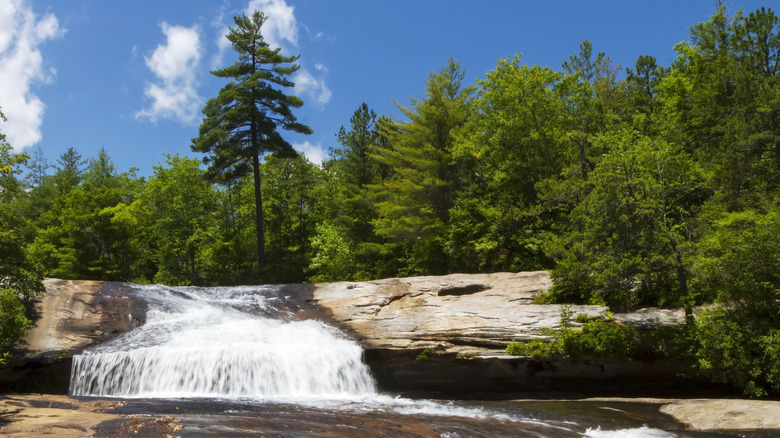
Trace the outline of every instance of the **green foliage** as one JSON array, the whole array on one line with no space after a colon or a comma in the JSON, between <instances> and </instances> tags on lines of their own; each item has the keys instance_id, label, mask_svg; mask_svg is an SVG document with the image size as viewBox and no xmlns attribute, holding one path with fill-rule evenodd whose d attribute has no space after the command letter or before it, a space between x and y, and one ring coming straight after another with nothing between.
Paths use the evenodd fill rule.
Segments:
<instances>
[{"instance_id":1,"label":"green foliage","mask_svg":"<svg viewBox=\"0 0 780 438\"><path fill-rule=\"evenodd\" d=\"M757 318L751 313L720 308L706 313L697 323L697 338L698 344L696 352L697 365L700 371L716 382L730 383L739 388L748 396L759 397L767 395L768 391L780 392L780 326L780 315L776 304L771 319Z\"/></svg>"},{"instance_id":2,"label":"green foliage","mask_svg":"<svg viewBox=\"0 0 780 438\"><path fill-rule=\"evenodd\" d=\"M305 280L312 252L311 237L316 231L316 201L314 197L314 187L320 183L323 172L300 154L290 158L282 158L271 154L262 167L264 208L264 221L268 236L266 240L266 250L269 256L268 265L269 271L266 275L266 281L281 283L301 282Z\"/></svg>"},{"instance_id":3,"label":"green foliage","mask_svg":"<svg viewBox=\"0 0 780 438\"><path fill-rule=\"evenodd\" d=\"M208 284L207 274L212 270L209 249L214 244L215 236L213 230L216 224L215 216L217 197L214 187L206 182L198 160L177 156L166 155L166 167L159 165L154 167L154 175L145 183L143 191L133 203L128 206L120 204L124 209L115 211L112 221L128 229L137 229L134 245L140 247L146 257L152 258L157 272L145 271L143 265L135 267L148 281L167 284Z\"/></svg>"},{"instance_id":4,"label":"green foliage","mask_svg":"<svg viewBox=\"0 0 780 438\"><path fill-rule=\"evenodd\" d=\"M633 130L618 127L596 138L595 143L609 150L590 175L591 190L570 215L571 231L555 238L550 246L551 253L561 261L553 272L556 283L550 294L551 300L573 299L594 303L605 303L611 307L623 309L640 304L689 306L687 271L684 261L690 234L690 223L704 195L701 172L686 153L673 145L660 140L646 137Z\"/></svg>"},{"instance_id":5,"label":"green foliage","mask_svg":"<svg viewBox=\"0 0 780 438\"><path fill-rule=\"evenodd\" d=\"M13 348L20 340L24 339L32 324L25 316L25 307L19 300L16 293L11 289L5 288L0 290L0 365L4 365L9 357Z\"/></svg>"},{"instance_id":6,"label":"green foliage","mask_svg":"<svg viewBox=\"0 0 780 438\"><path fill-rule=\"evenodd\" d=\"M434 354L435 350L434 349L426 348L416 356L416 360L419 361L428 359L430 355Z\"/></svg>"},{"instance_id":7,"label":"green foliage","mask_svg":"<svg viewBox=\"0 0 780 438\"><path fill-rule=\"evenodd\" d=\"M244 15L234 17L235 25L226 36L238 55L238 61L231 66L211 72L217 77L234 79L221 89L217 97L210 99L203 108L204 118L199 130L199 136L192 140L191 150L208 154L203 160L208 166L206 175L212 180L233 181L252 172L254 184L258 274L262 275L266 269L264 216L260 162L260 157L268 152L287 157L296 155L291 145L280 135L279 129L300 133L311 134L311 128L298 122L292 111L304 104L297 96L285 94L284 89L295 86L288 77L300 68L295 63L299 56L283 56L279 48L271 48L264 39L261 30L266 18L263 13L254 12L250 18Z\"/></svg>"},{"instance_id":8,"label":"green foliage","mask_svg":"<svg viewBox=\"0 0 780 438\"><path fill-rule=\"evenodd\" d=\"M97 157L91 159L80 185L73 187L61 187L59 196L54 200L52 209L43 214L41 222L45 227L39 230L30 249L35 258L43 263L48 275L63 278L118 280L129 280L133 278L131 261L133 257L131 243L131 230L127 221L115 220L114 216L122 210L116 208L120 203L129 204L135 197L143 181L136 178L134 170L119 174L105 151L101 149Z\"/></svg>"},{"instance_id":9,"label":"green foliage","mask_svg":"<svg viewBox=\"0 0 780 438\"><path fill-rule=\"evenodd\" d=\"M473 87L462 87L463 73L459 63L451 59L447 66L436 73L431 72L426 83L426 95L423 101L413 100L409 107L398 106L408 121L394 123L384 128L382 134L388 138L390 147L375 149L374 159L391 170L392 176L378 184L370 186L375 193L377 216L373 223L377 234L394 244L403 246L403 253L409 257L398 269L411 273L433 273L442 274L448 272L449 266L445 248L447 226L450 222L450 211L453 206L455 190L458 184L458 174L452 162L452 150L456 131L461 129L470 116Z\"/></svg>"},{"instance_id":10,"label":"green foliage","mask_svg":"<svg viewBox=\"0 0 780 438\"><path fill-rule=\"evenodd\" d=\"M539 232L544 225L544 219L534 207L537 200L537 184L542 180L560 173L564 162L567 140L563 129L568 118L565 102L561 98L560 79L564 76L548 68L521 66L519 55L513 59L500 60L496 69L488 73L486 79L478 81L480 90L474 104L475 112L461 132L460 140L455 145L453 154L462 169L461 185L454 208L450 209L451 223L447 249L453 265L459 271L531 270L549 267L549 262L540 247Z\"/></svg>"},{"instance_id":11,"label":"green foliage","mask_svg":"<svg viewBox=\"0 0 780 438\"><path fill-rule=\"evenodd\" d=\"M590 319L583 323L575 324L572 320L572 312L567 306L563 306L561 310L560 331L548 329L544 331L551 340L534 340L527 342L511 342L506 349L507 353L513 355L527 356L537 359L553 359L560 358L576 360L588 357L626 361L636 357L639 343L639 335L634 329L601 319Z\"/></svg>"},{"instance_id":12,"label":"green foliage","mask_svg":"<svg viewBox=\"0 0 780 438\"><path fill-rule=\"evenodd\" d=\"M27 163L28 157L25 153L14 154L4 135L0 131L0 365L5 363L15 345L23 340L32 323L25 316L25 304L30 304L35 297L44 292L42 273L39 265L29 258L23 231L27 226L29 221L20 213L21 207L20 200L24 195L20 182L16 177L21 171L21 166ZM0 119L5 120L5 116L0 109Z\"/></svg>"},{"instance_id":13,"label":"green foliage","mask_svg":"<svg viewBox=\"0 0 780 438\"><path fill-rule=\"evenodd\" d=\"M29 222L21 213L20 199L24 196L20 182L16 177L21 171L21 167L28 161L28 156L24 153L12 154L10 145L5 141L5 136L0 133L0 289L11 289L22 302L29 303L43 291L41 267L29 257L26 246L24 230L29 226Z\"/></svg>"},{"instance_id":14,"label":"green foliage","mask_svg":"<svg viewBox=\"0 0 780 438\"><path fill-rule=\"evenodd\" d=\"M309 267L316 274L311 277L311 281L318 282L337 281L351 277L354 269L355 263L354 257L346 240L332 224L324 223L317 227L316 234L312 237L311 244L314 254Z\"/></svg>"},{"instance_id":15,"label":"green foliage","mask_svg":"<svg viewBox=\"0 0 780 438\"><path fill-rule=\"evenodd\" d=\"M718 300L738 307L745 312L760 315L776 310L780 294L780 256L778 252L780 245L780 207L776 206L766 213L751 209L739 212L721 213L718 219L714 221L711 231L698 243L695 267L697 271L696 287L701 290L714 291Z\"/></svg>"}]
</instances>

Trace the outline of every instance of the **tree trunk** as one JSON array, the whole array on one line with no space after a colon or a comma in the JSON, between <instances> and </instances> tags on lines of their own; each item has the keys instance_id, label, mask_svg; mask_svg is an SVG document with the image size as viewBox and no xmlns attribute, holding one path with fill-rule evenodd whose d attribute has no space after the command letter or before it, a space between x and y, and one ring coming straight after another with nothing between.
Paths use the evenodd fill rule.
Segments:
<instances>
[{"instance_id":1,"label":"tree trunk","mask_svg":"<svg viewBox=\"0 0 780 438\"><path fill-rule=\"evenodd\" d=\"M255 197L256 215L257 250L258 273L261 277L264 271L265 259L265 253L264 249L265 243L263 219L263 209L261 187L262 187L261 180L259 160L259 156L255 155L253 157L253 170Z\"/></svg>"},{"instance_id":2,"label":"tree trunk","mask_svg":"<svg viewBox=\"0 0 780 438\"><path fill-rule=\"evenodd\" d=\"M676 261L676 266L679 288L680 286L680 293L684 302L686 324L690 325L693 321L692 303L689 296L689 292L687 282L687 274L683 263L682 254L682 250L677 247L676 243L672 242L672 248L675 253Z\"/></svg>"},{"instance_id":3,"label":"tree trunk","mask_svg":"<svg viewBox=\"0 0 780 438\"><path fill-rule=\"evenodd\" d=\"M577 145L579 153L579 157L581 166L581 172L583 181L588 181L588 162L586 154L585 145L585 140L583 139L579 141L572 138L572 141Z\"/></svg>"}]
</instances>

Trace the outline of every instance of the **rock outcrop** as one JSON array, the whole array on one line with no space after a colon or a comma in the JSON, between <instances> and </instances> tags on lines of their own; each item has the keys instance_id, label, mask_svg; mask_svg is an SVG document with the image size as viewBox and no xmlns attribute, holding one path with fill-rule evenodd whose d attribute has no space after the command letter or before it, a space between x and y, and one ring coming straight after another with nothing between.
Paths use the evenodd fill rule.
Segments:
<instances>
[{"instance_id":1,"label":"rock outcrop","mask_svg":"<svg viewBox=\"0 0 780 438\"><path fill-rule=\"evenodd\" d=\"M539 293L548 290L552 284L549 275L546 271L513 273L469 274L388 279L368 282L319 283L313 293L313 302L330 310L334 323L357 335L359 341L369 349L436 349L441 352L478 354L482 356L502 355L507 344L513 340L526 340L543 337L542 328L557 328L560 320L561 307L557 305L542 305L534 303ZM590 316L602 316L607 309L601 306L571 306L575 314L584 313Z\"/></svg>"},{"instance_id":2,"label":"rock outcrop","mask_svg":"<svg viewBox=\"0 0 780 438\"><path fill-rule=\"evenodd\" d=\"M317 318L332 324L364 346L366 359L380 385L386 390L440 392L446 394L500 393L534 391L580 391L605 395L638 391L668 396L667 388L679 388L678 364L672 362L622 363L607 361L541 361L506 355L505 346L513 340L528 340L546 336L545 329L556 329L560 322L561 306L536 304L539 293L548 290L552 283L547 271L436 276L388 279L373 281L280 286L275 292L286 311L301 318ZM103 342L132 329L145 320L145 303L133 297L131 285L120 283L60 280L50 279L46 281L47 294L36 304L36 324L12 366L0 376L0 393L18 390L63 393L67 391L71 356L92 345ZM619 321L640 327L683 323L683 311L650 309L616 316ZM605 317L605 306L569 306L574 315L585 314L591 317ZM607 379L618 384L603 385Z\"/></svg>"},{"instance_id":3,"label":"rock outcrop","mask_svg":"<svg viewBox=\"0 0 780 438\"><path fill-rule=\"evenodd\" d=\"M365 358L382 388L399 392L425 391L427 395L439 393L449 397L479 394L483 397L502 393L552 391L608 395L623 395L637 393L668 396L689 390L695 385L678 377L682 364L672 361L632 362L624 363L606 360L537 360L506 355L505 347L514 340L530 340L547 336L544 329L557 329L560 322L562 306L537 304L539 294L548 290L553 285L547 271L532 272L454 275L388 279L374 281L317 284L309 300L328 311L329 320L363 345L366 351ZM643 328L684 323L684 312L679 310L645 309L640 312L614 315L618 322ZM574 315L585 314L591 317L606 317L607 308L602 306L574 305L568 306Z\"/></svg>"},{"instance_id":4,"label":"rock outcrop","mask_svg":"<svg viewBox=\"0 0 780 438\"><path fill-rule=\"evenodd\" d=\"M28 334L25 344L20 347L8 365L0 375L0 392L24 391L67 394L72 356L85 348L111 339L136 327L145 320L145 305L125 295L129 287L121 283L51 279L45 279L46 293L35 302L33 318L34 326Z\"/></svg>"}]
</instances>

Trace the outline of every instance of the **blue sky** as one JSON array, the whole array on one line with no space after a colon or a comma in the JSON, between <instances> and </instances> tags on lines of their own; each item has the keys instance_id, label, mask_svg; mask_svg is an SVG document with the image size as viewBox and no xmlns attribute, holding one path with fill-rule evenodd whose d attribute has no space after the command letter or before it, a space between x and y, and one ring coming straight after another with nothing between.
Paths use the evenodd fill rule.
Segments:
<instances>
[{"instance_id":1,"label":"blue sky","mask_svg":"<svg viewBox=\"0 0 780 438\"><path fill-rule=\"evenodd\" d=\"M673 45L689 38L689 26L706 20L715 8L715 0L596 1L568 0L529 1L519 0L468 1L464 0L165 0L0 0L0 105L8 119L0 127L16 151L40 147L52 164L70 146L89 159L103 146L121 172L135 166L141 175L151 175L152 166L164 161L164 153L203 157L190 151L191 138L196 137L204 101L216 95L225 82L208 72L234 62L234 53L223 37L234 16L258 8L269 17L264 28L265 40L282 47L285 54L301 54L294 92L306 102L297 112L299 120L314 128L313 135L286 135L289 141L316 163L327 157L328 148L337 147L335 134L364 100L379 115L399 116L393 100L406 105L411 98L422 98L426 75L443 67L451 56L462 63L468 86L496 66L496 61L520 53L525 63L560 69L561 62L578 51L578 43L587 39L623 67L632 67L639 55L650 54L667 67L675 57ZM772 1L726 0L732 12L772 5Z\"/></svg>"}]
</instances>

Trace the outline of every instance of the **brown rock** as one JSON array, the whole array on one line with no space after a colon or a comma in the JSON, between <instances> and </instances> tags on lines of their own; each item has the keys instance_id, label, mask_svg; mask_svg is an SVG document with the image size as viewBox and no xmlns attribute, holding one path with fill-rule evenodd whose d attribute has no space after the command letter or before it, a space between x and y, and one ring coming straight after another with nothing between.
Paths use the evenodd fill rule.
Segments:
<instances>
[{"instance_id":1,"label":"brown rock","mask_svg":"<svg viewBox=\"0 0 780 438\"><path fill-rule=\"evenodd\" d=\"M126 294L129 286L119 283L92 281L45 279L46 293L37 300L34 307L33 327L28 334L26 341L18 350L0 375L0 392L30 391L63 394L68 390L70 371L70 358L85 348L109 340L138 326L145 318L145 304L132 300Z\"/></svg>"}]
</instances>

